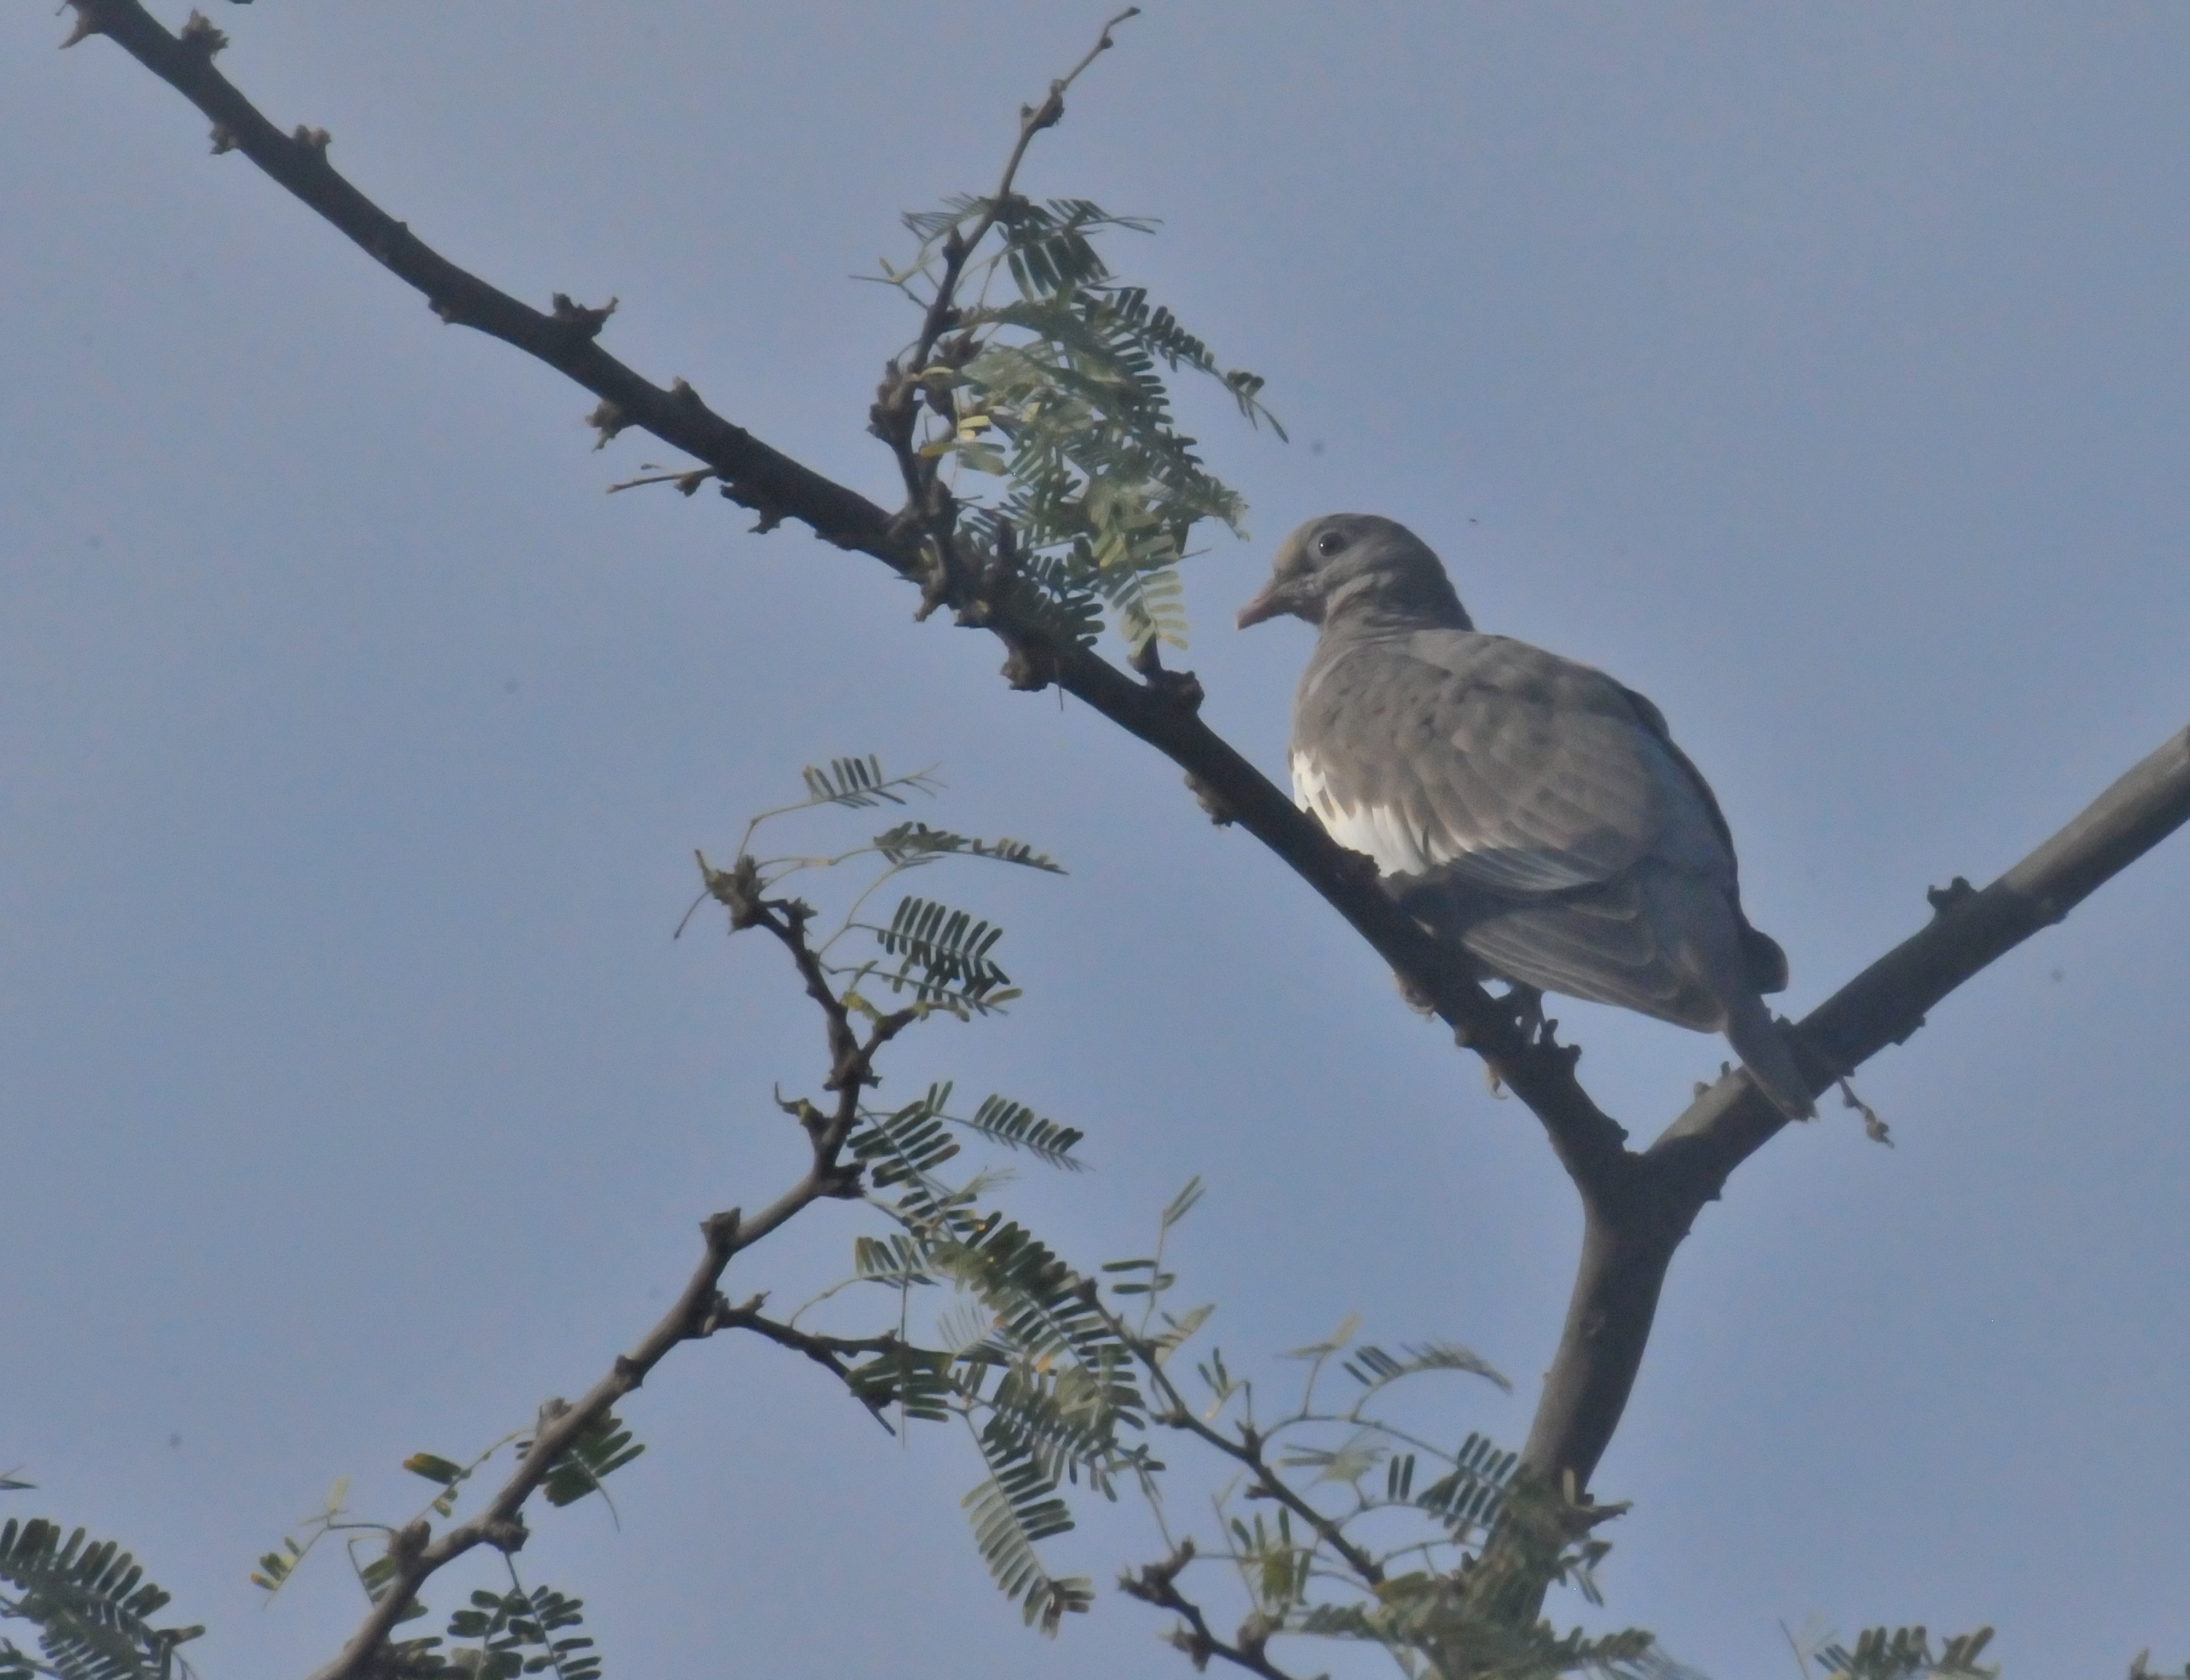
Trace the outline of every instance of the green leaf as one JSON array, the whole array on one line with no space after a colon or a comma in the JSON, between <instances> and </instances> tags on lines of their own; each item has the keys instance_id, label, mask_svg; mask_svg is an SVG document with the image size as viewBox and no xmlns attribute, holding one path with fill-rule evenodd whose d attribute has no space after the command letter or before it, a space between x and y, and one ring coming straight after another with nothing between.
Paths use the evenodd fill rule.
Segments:
<instances>
[{"instance_id":1,"label":"green leaf","mask_svg":"<svg viewBox=\"0 0 2190 1680\"><path fill-rule=\"evenodd\" d=\"M907 781L916 781L919 778L893 779L885 775L878 757L871 754L862 758L838 758L825 768L809 765L803 768L802 775L812 801L858 809L870 808L882 803L901 805L906 802L892 789Z\"/></svg>"},{"instance_id":2,"label":"green leaf","mask_svg":"<svg viewBox=\"0 0 2190 1680\"><path fill-rule=\"evenodd\" d=\"M905 1208L913 1217L932 1223L940 1219L950 1192L932 1177L935 1170L958 1155L960 1147L939 1111L950 1095L949 1084L932 1086L923 1097L887 1115L862 1109L862 1123L847 1144L854 1157L867 1166L877 1188L905 1185Z\"/></svg>"},{"instance_id":3,"label":"green leaf","mask_svg":"<svg viewBox=\"0 0 2190 1680\"><path fill-rule=\"evenodd\" d=\"M1164 1328L1151 1339L1157 1350L1160 1362L1193 1337L1216 1310L1214 1304L1205 1303L1176 1317L1169 1313L1163 1314Z\"/></svg>"},{"instance_id":4,"label":"green leaf","mask_svg":"<svg viewBox=\"0 0 2190 1680\"><path fill-rule=\"evenodd\" d=\"M984 1000L1009 985L1009 977L988 954L1001 936L1002 929L941 903L909 895L901 901L888 928L876 934L886 953L901 958L894 973L885 976L894 992L911 985L917 1002L957 1002L980 1012L993 1007Z\"/></svg>"},{"instance_id":5,"label":"green leaf","mask_svg":"<svg viewBox=\"0 0 2190 1680\"><path fill-rule=\"evenodd\" d=\"M1055 1483L1032 1458L1014 1462L990 1461L990 1473L963 1500L982 1558L1001 1592L1021 1605L1024 1620L1053 1637L1065 1614L1086 1612L1092 1604L1092 1586L1085 1577L1054 1578L1045 1569L1035 1547L1040 1541L1069 1530L1074 1524L1063 1501L1055 1497Z\"/></svg>"},{"instance_id":6,"label":"green leaf","mask_svg":"<svg viewBox=\"0 0 2190 1680\"><path fill-rule=\"evenodd\" d=\"M1183 1219L1204 1195L1204 1187L1197 1174L1189 1179L1160 1215L1160 1228L1166 1232Z\"/></svg>"},{"instance_id":7,"label":"green leaf","mask_svg":"<svg viewBox=\"0 0 2190 1680\"><path fill-rule=\"evenodd\" d=\"M955 1356L940 1351L902 1345L896 1349L875 1355L848 1372L845 1381L854 1395L878 1411L894 1405L910 1418L940 1422L949 1418L961 1394L950 1375Z\"/></svg>"},{"instance_id":8,"label":"green leaf","mask_svg":"<svg viewBox=\"0 0 2190 1680\"><path fill-rule=\"evenodd\" d=\"M863 1235L854 1239L854 1273L860 1280L881 1282L899 1289L933 1285L937 1280L927 1271L918 1246L907 1236L894 1234L882 1240Z\"/></svg>"},{"instance_id":9,"label":"green leaf","mask_svg":"<svg viewBox=\"0 0 2190 1680\"><path fill-rule=\"evenodd\" d=\"M1484 1377L1509 1393L1513 1384L1479 1355L1457 1343L1433 1342L1403 1347L1403 1357L1396 1358L1377 1347L1365 1344L1354 1349L1341 1365L1366 1390L1362 1399L1405 1376L1432 1371L1458 1371Z\"/></svg>"},{"instance_id":10,"label":"green leaf","mask_svg":"<svg viewBox=\"0 0 2190 1680\"><path fill-rule=\"evenodd\" d=\"M1279 1461L1285 1467L1317 1469L1314 1481L1356 1484L1388 1456L1378 1436L1360 1431L1335 1450L1303 1445L1289 1450Z\"/></svg>"},{"instance_id":11,"label":"green leaf","mask_svg":"<svg viewBox=\"0 0 2190 1680\"><path fill-rule=\"evenodd\" d=\"M1066 873L1061 866L1024 843L1005 837L991 842L933 828L917 821L906 821L875 837L875 849L890 863L902 866L918 865L938 856L955 854L1013 864L1058 874Z\"/></svg>"},{"instance_id":12,"label":"green leaf","mask_svg":"<svg viewBox=\"0 0 2190 1680\"><path fill-rule=\"evenodd\" d=\"M991 1213L966 1235L939 1239L929 1248L931 1266L970 1289L996 1317L998 1339L1037 1366L1069 1359L1092 1384L1103 1404L1121 1416L1138 1419L1142 1408L1130 1351L1115 1335L1096 1300L1093 1280L1084 1280L1049 1248L1019 1225Z\"/></svg>"},{"instance_id":13,"label":"green leaf","mask_svg":"<svg viewBox=\"0 0 2190 1680\"><path fill-rule=\"evenodd\" d=\"M445 1485L451 1485L463 1479L468 1473L462 1467L445 1458L429 1453L419 1453L405 1459L401 1467L426 1479Z\"/></svg>"},{"instance_id":14,"label":"green leaf","mask_svg":"<svg viewBox=\"0 0 2190 1680\"><path fill-rule=\"evenodd\" d=\"M553 1464L541 1485L550 1503L559 1507L570 1505L598 1491L606 1497L602 1484L610 1474L633 1461L646 1450L612 1413L605 1412L579 1435ZM529 1451L532 1442L519 1443L519 1456Z\"/></svg>"},{"instance_id":15,"label":"green leaf","mask_svg":"<svg viewBox=\"0 0 2190 1680\"><path fill-rule=\"evenodd\" d=\"M1816 1653L1818 1662L1830 1667L1828 1680L1946 1680L1948 1677L1972 1677L1973 1680L1992 1680L1999 1668L1978 1664L1976 1660L1989 1643L1994 1632L1989 1626L1949 1639L1938 1656L1933 1656L1926 1628L1921 1626L1892 1629L1875 1627L1860 1633L1852 1651L1835 1643Z\"/></svg>"},{"instance_id":16,"label":"green leaf","mask_svg":"<svg viewBox=\"0 0 2190 1680\"><path fill-rule=\"evenodd\" d=\"M1012 1149L1034 1155L1052 1166L1072 1172L1082 1171L1085 1164L1069 1153L1086 1134L1079 1130L1037 1115L1029 1106L992 1094L984 1098L970 1119L954 1122Z\"/></svg>"},{"instance_id":17,"label":"green leaf","mask_svg":"<svg viewBox=\"0 0 2190 1680\"><path fill-rule=\"evenodd\" d=\"M0 1524L0 1581L19 1590L11 1614L37 1626L44 1660L66 1680L165 1680L181 1665L176 1648L203 1633L201 1626L154 1627L149 1619L169 1603L169 1594L145 1578L141 1567L112 1541L89 1541L80 1527L64 1541L59 1526L39 1518Z\"/></svg>"},{"instance_id":18,"label":"green leaf","mask_svg":"<svg viewBox=\"0 0 2190 1680\"><path fill-rule=\"evenodd\" d=\"M1453 1470L1422 1490L1412 1502L1442 1522L1455 1541L1464 1541L1488 1531L1502 1513L1506 1489L1518 1463L1518 1455L1501 1450L1483 1435L1471 1432L1455 1456Z\"/></svg>"}]
</instances>

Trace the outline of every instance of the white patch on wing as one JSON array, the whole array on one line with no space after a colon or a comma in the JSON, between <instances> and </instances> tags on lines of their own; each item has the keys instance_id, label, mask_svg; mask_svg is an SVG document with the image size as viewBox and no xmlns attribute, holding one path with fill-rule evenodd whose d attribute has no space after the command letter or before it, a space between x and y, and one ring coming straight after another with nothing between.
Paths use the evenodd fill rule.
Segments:
<instances>
[{"instance_id":1,"label":"white patch on wing","mask_svg":"<svg viewBox=\"0 0 2190 1680\"><path fill-rule=\"evenodd\" d=\"M1296 805L1317 815L1334 840L1347 849L1369 854L1384 875L1419 874L1445 860L1427 835L1411 831L1401 812L1390 807L1345 805L1332 793L1324 774L1308 756L1296 752L1289 758Z\"/></svg>"}]
</instances>

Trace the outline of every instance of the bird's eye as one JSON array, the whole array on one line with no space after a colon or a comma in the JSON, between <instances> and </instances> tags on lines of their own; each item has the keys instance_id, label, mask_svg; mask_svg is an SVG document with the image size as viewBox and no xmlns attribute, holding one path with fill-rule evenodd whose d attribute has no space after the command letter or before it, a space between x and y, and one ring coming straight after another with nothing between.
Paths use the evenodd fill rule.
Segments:
<instances>
[{"instance_id":1,"label":"bird's eye","mask_svg":"<svg viewBox=\"0 0 2190 1680\"><path fill-rule=\"evenodd\" d=\"M1347 538L1337 531L1326 531L1317 537L1314 547L1318 554L1326 559L1342 552L1347 545Z\"/></svg>"}]
</instances>

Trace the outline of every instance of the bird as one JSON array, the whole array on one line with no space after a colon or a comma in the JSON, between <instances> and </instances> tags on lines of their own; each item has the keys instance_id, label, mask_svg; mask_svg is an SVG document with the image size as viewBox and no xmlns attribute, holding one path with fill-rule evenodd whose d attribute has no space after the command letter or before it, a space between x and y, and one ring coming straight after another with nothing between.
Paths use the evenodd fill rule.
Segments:
<instances>
[{"instance_id":1,"label":"bird","mask_svg":"<svg viewBox=\"0 0 2190 1680\"><path fill-rule=\"evenodd\" d=\"M1733 838L1710 786L1672 739L1658 707L1599 670L1513 639L1477 631L1437 553L1402 524L1376 515L1336 513L1302 523L1278 548L1269 582L1237 615L1240 629L1290 614L1320 630L1295 698L1288 758L1295 798L1341 844L1372 858L1387 892L1444 944L1460 950L1472 977L1506 983L1523 1022L1540 1021L1540 994L1551 991L1625 1007L1694 1030L1723 1033L1762 1092L1790 1119L1814 1115L1810 1087L1762 997L1786 987L1788 961L1778 943L1750 926L1742 909Z\"/></svg>"}]
</instances>

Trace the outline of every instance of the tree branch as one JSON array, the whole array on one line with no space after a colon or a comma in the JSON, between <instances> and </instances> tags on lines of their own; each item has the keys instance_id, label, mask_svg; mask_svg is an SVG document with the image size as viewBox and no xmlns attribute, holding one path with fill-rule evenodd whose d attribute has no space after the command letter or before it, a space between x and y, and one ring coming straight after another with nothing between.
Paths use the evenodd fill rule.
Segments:
<instances>
[{"instance_id":1,"label":"tree branch","mask_svg":"<svg viewBox=\"0 0 2190 1680\"><path fill-rule=\"evenodd\" d=\"M1611 1439L1633 1384L1670 1260L1705 1204L1717 1198L1729 1175L1789 1122L1744 1076L1722 1078L1614 1178L1609 1194L1586 1195L1585 1250L1563 1331L1522 1458L1525 1467L1557 1482L1569 1470L1584 1488ZM1928 926L1886 954L1806 1017L1795 1031L1815 1093L1891 1044L1905 1042L1939 1001L2027 938L2062 919L2074 906L2190 820L2190 728L2171 736L2060 831L1981 892L1960 879L1929 894L1936 916Z\"/></svg>"},{"instance_id":2,"label":"tree branch","mask_svg":"<svg viewBox=\"0 0 2190 1680\"><path fill-rule=\"evenodd\" d=\"M1204 1671L1212 1656L1266 1680L1294 1680L1292 1677L1270 1662L1266 1651L1268 1635L1252 1618L1240 1631L1236 1645L1218 1638L1211 1631L1202 1609L1180 1592L1176 1580L1196 1554L1190 1537L1166 1560L1143 1566L1138 1573L1121 1575L1118 1586L1128 1595L1178 1615L1186 1626L1173 1631L1170 1642L1189 1658L1197 1671Z\"/></svg>"},{"instance_id":3,"label":"tree branch","mask_svg":"<svg viewBox=\"0 0 2190 1680\"><path fill-rule=\"evenodd\" d=\"M892 516L862 496L792 461L712 411L682 379L661 389L601 349L595 340L607 314L559 299L554 315L543 315L456 266L360 192L328 162L323 130L285 136L211 64L225 39L196 14L180 37L169 34L134 0L68 0L78 13L77 37L105 34L213 119L217 150L237 150L425 298L445 321L476 328L532 355L604 399L593 420L606 434L635 425L709 464L727 497L760 513L762 530L795 518L837 546L867 553L908 580L925 583L932 569L922 550L918 513ZM1382 891L1365 860L1343 849L1198 717L1175 683L1143 684L1078 644L1056 641L1041 626L1016 619L1001 602L973 593L956 602L960 622L990 629L1013 652L1006 669L1052 681L1187 770L1199 796L1261 840L1352 925L1544 1123L1562 1160L1580 1182L1616 1166L1626 1132L1597 1109L1572 1075L1572 1051L1526 1040L1508 1012L1449 962L1435 940Z\"/></svg>"},{"instance_id":4,"label":"tree branch","mask_svg":"<svg viewBox=\"0 0 2190 1680\"><path fill-rule=\"evenodd\" d=\"M717 1330L744 1329L804 1355L836 1376L887 1428L890 1427L882 1415L890 1402L882 1395L860 1394L852 1383L852 1368L844 1356L850 1354L896 1355L906 1345L894 1333L867 1337L843 1337L805 1332L789 1324L768 1318L759 1311L766 1297L757 1294L746 1303L721 1314Z\"/></svg>"},{"instance_id":5,"label":"tree branch","mask_svg":"<svg viewBox=\"0 0 2190 1680\"><path fill-rule=\"evenodd\" d=\"M394 1533L389 1543L397 1569L366 1618L337 1656L311 1676L309 1680L349 1680L374 1672L389 1635L428 1578L481 1544L513 1552L526 1539L521 1507L575 1443L682 1342L705 1338L714 1328L719 1278L734 1254L758 1238L733 1210L709 1217L701 1228L706 1246L702 1258L675 1304L630 1353L618 1357L611 1368L576 1404L544 1422L523 1459L478 1515L434 1536L423 1518Z\"/></svg>"},{"instance_id":6,"label":"tree branch","mask_svg":"<svg viewBox=\"0 0 2190 1680\"><path fill-rule=\"evenodd\" d=\"M1189 1405L1168 1376L1160 1347L1128 1328L1117 1314L1097 1299L1091 1302L1112 1334L1140 1360L1163 1402L1162 1409L1149 1412L1153 1422L1194 1436L1252 1473L1246 1496L1267 1498L1281 1504L1303 1521L1372 1590L1382 1582L1385 1574L1375 1558L1344 1535L1342 1525L1318 1509L1274 1471L1262 1449L1268 1438L1248 1422L1239 1422L1236 1439L1213 1427Z\"/></svg>"}]
</instances>

